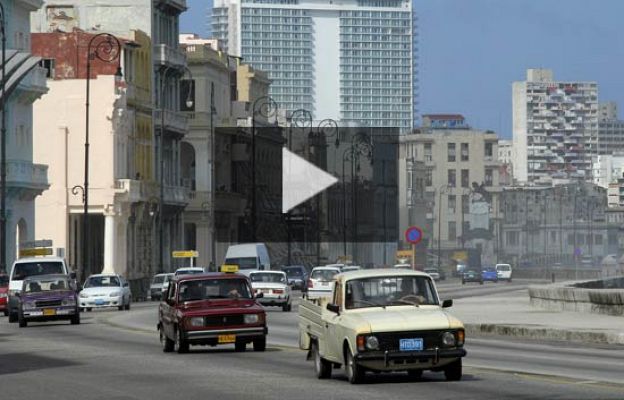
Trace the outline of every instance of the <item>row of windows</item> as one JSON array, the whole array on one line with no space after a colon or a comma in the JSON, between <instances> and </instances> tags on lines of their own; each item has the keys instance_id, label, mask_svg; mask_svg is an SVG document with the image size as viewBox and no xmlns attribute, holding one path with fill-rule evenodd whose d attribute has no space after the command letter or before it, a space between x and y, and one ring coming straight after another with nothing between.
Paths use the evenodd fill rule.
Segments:
<instances>
[{"instance_id":1,"label":"row of windows","mask_svg":"<svg viewBox=\"0 0 624 400\"><path fill-rule=\"evenodd\" d=\"M360 87L367 88L391 88L404 89L410 87L409 82L391 81L369 80L360 80L358 81L341 81L342 85L347 88L356 88Z\"/></svg>"},{"instance_id":2,"label":"row of windows","mask_svg":"<svg viewBox=\"0 0 624 400\"><path fill-rule=\"evenodd\" d=\"M357 2L358 6L363 7L392 7L399 8L401 5L401 0L358 0Z\"/></svg>"},{"instance_id":3,"label":"row of windows","mask_svg":"<svg viewBox=\"0 0 624 400\"><path fill-rule=\"evenodd\" d=\"M345 80L390 80L397 81L402 80L406 83L411 84L410 74L401 74L395 73L391 74L383 73L385 74L379 73L375 74L367 73L340 73L340 79Z\"/></svg>"},{"instance_id":4,"label":"row of windows","mask_svg":"<svg viewBox=\"0 0 624 400\"><path fill-rule=\"evenodd\" d=\"M286 102L312 102L313 100L311 96L286 95L282 95L280 94L275 96L276 101L281 104L281 103Z\"/></svg>"},{"instance_id":5,"label":"row of windows","mask_svg":"<svg viewBox=\"0 0 624 400\"><path fill-rule=\"evenodd\" d=\"M276 26L290 25L294 25L311 24L313 20L309 17L298 17L300 16L292 17L264 16L244 16L241 21L243 29L245 29L246 25L272 24Z\"/></svg>"},{"instance_id":6,"label":"row of windows","mask_svg":"<svg viewBox=\"0 0 624 400\"><path fill-rule=\"evenodd\" d=\"M382 106L396 106L402 109L406 106L399 106L399 103L411 103L411 97L407 96L404 97L390 96L366 97L368 96L341 96L341 103L386 103ZM392 102L389 104L386 102ZM377 106L378 104L374 104Z\"/></svg>"},{"instance_id":7,"label":"row of windows","mask_svg":"<svg viewBox=\"0 0 624 400\"><path fill-rule=\"evenodd\" d=\"M401 73L407 71L411 70L409 66L405 67L406 66L369 66L351 65L347 65L341 64L341 72L349 73L350 72L376 72L397 73Z\"/></svg>"},{"instance_id":8,"label":"row of windows","mask_svg":"<svg viewBox=\"0 0 624 400\"><path fill-rule=\"evenodd\" d=\"M383 28L377 27L341 26L340 29L340 33L345 34L380 34L403 35L407 35L409 36L411 32L409 28Z\"/></svg>"},{"instance_id":9,"label":"row of windows","mask_svg":"<svg viewBox=\"0 0 624 400\"><path fill-rule=\"evenodd\" d=\"M250 63L257 62L279 62L283 64L296 63L296 64L303 63L312 63L313 61L312 57L293 57L287 56L259 55L257 56L251 56L247 59Z\"/></svg>"},{"instance_id":10,"label":"row of windows","mask_svg":"<svg viewBox=\"0 0 624 400\"><path fill-rule=\"evenodd\" d=\"M311 87L282 87L271 85L270 89L272 94L304 94L309 95L313 92Z\"/></svg>"},{"instance_id":11,"label":"row of windows","mask_svg":"<svg viewBox=\"0 0 624 400\"><path fill-rule=\"evenodd\" d=\"M359 58L341 57L341 65L366 66L372 65L383 66L402 66L407 68L411 68L412 64L409 59L405 58Z\"/></svg>"},{"instance_id":12,"label":"row of windows","mask_svg":"<svg viewBox=\"0 0 624 400\"><path fill-rule=\"evenodd\" d=\"M276 48L268 47L264 48L258 47L252 47L248 45L242 47L243 58L252 54L265 55L312 55L312 50L309 48Z\"/></svg>"},{"instance_id":13,"label":"row of windows","mask_svg":"<svg viewBox=\"0 0 624 400\"><path fill-rule=\"evenodd\" d=\"M241 27L243 32L292 32L305 33L313 31L310 26L302 25L289 25L267 24L245 24Z\"/></svg>"},{"instance_id":14,"label":"row of windows","mask_svg":"<svg viewBox=\"0 0 624 400\"><path fill-rule=\"evenodd\" d=\"M377 48L385 50L408 50L411 48L409 44L405 43L391 42L380 43L366 42L362 42L340 41L340 49L342 50L359 49L368 50Z\"/></svg>"},{"instance_id":15,"label":"row of windows","mask_svg":"<svg viewBox=\"0 0 624 400\"><path fill-rule=\"evenodd\" d=\"M285 5L283 4L295 5L299 4L299 0L242 0L242 3L246 3L248 4L252 3L257 4L280 4Z\"/></svg>"},{"instance_id":16,"label":"row of windows","mask_svg":"<svg viewBox=\"0 0 624 400\"><path fill-rule=\"evenodd\" d=\"M409 12L379 11L361 11L340 11L340 17L361 18L377 18L396 19L411 20L412 14Z\"/></svg>"},{"instance_id":17,"label":"row of windows","mask_svg":"<svg viewBox=\"0 0 624 400\"><path fill-rule=\"evenodd\" d=\"M288 33L274 32L266 32L261 32L263 33L255 32L243 32L241 36L243 40L244 39L290 39L290 40L294 39L309 42L310 46L313 38L311 34Z\"/></svg>"},{"instance_id":18,"label":"row of windows","mask_svg":"<svg viewBox=\"0 0 624 400\"><path fill-rule=\"evenodd\" d=\"M274 72L278 71L287 72L309 72L311 73L313 69L311 65L307 64L290 64L286 65L280 64L271 64L255 63L254 67L260 70Z\"/></svg>"},{"instance_id":19,"label":"row of windows","mask_svg":"<svg viewBox=\"0 0 624 400\"><path fill-rule=\"evenodd\" d=\"M353 104L347 103L346 105L343 101L342 106L343 111L364 111L373 112L388 111L409 112L410 107L403 107L399 105L393 104Z\"/></svg>"},{"instance_id":20,"label":"row of windows","mask_svg":"<svg viewBox=\"0 0 624 400\"><path fill-rule=\"evenodd\" d=\"M313 82L312 79L283 79L277 82L273 82L270 87L272 88L277 87L312 87Z\"/></svg>"},{"instance_id":21,"label":"row of windows","mask_svg":"<svg viewBox=\"0 0 624 400\"><path fill-rule=\"evenodd\" d=\"M361 19L341 18L340 23L341 26L371 26L394 27L411 27L411 20L401 20L379 19Z\"/></svg>"},{"instance_id":22,"label":"row of windows","mask_svg":"<svg viewBox=\"0 0 624 400\"><path fill-rule=\"evenodd\" d=\"M351 112L345 111L343 114L344 118L351 119L359 119L363 120L374 119L405 119L409 120L411 117L411 113L391 112L380 112L373 115L369 112Z\"/></svg>"},{"instance_id":23,"label":"row of windows","mask_svg":"<svg viewBox=\"0 0 624 400\"><path fill-rule=\"evenodd\" d=\"M303 49L311 51L310 45L302 42L303 41L297 41L297 42L285 40L242 40L242 46L266 47L271 48L279 47L280 48L299 49Z\"/></svg>"},{"instance_id":24,"label":"row of windows","mask_svg":"<svg viewBox=\"0 0 624 400\"><path fill-rule=\"evenodd\" d=\"M301 16L309 16L309 10L301 9L288 9L290 10L267 8L257 8L243 7L241 12L242 16L247 16L251 15L258 16L282 15ZM284 13L288 11L291 13Z\"/></svg>"},{"instance_id":25,"label":"row of windows","mask_svg":"<svg viewBox=\"0 0 624 400\"><path fill-rule=\"evenodd\" d=\"M395 90L397 89L362 89L344 88L340 88L340 95L400 95L407 96L411 95L411 90L409 89Z\"/></svg>"},{"instance_id":26,"label":"row of windows","mask_svg":"<svg viewBox=\"0 0 624 400\"><path fill-rule=\"evenodd\" d=\"M291 72L285 71L287 72L279 71L269 71L270 78L273 79L289 78L293 79L310 78L312 73L308 72Z\"/></svg>"},{"instance_id":27,"label":"row of windows","mask_svg":"<svg viewBox=\"0 0 624 400\"><path fill-rule=\"evenodd\" d=\"M370 63L373 63L375 59L387 59L391 57L395 57L410 58L410 51L401 50L399 51L389 51L385 50L381 51L375 50L374 51L368 50L346 50L342 49L340 53L341 53L341 57L368 57L366 58L355 58L353 62L361 63L359 62L361 59L363 64L365 60L370 60Z\"/></svg>"},{"instance_id":28,"label":"row of windows","mask_svg":"<svg viewBox=\"0 0 624 400\"><path fill-rule=\"evenodd\" d=\"M573 233L567 233L567 245L569 246L591 244L592 242L596 245L603 245L603 235L599 234L593 234L594 240L592 240L592 234L576 233L576 244L575 242ZM511 246L520 246L520 231L507 231L505 234L506 245ZM550 231L550 239L548 239L546 235L544 239L547 245L552 244L559 245L560 235L557 231Z\"/></svg>"},{"instance_id":29,"label":"row of windows","mask_svg":"<svg viewBox=\"0 0 624 400\"><path fill-rule=\"evenodd\" d=\"M388 49L399 44L410 43L410 36L384 35L353 34L341 34L340 39L341 43L360 43L361 45L356 47L367 48Z\"/></svg>"}]
</instances>

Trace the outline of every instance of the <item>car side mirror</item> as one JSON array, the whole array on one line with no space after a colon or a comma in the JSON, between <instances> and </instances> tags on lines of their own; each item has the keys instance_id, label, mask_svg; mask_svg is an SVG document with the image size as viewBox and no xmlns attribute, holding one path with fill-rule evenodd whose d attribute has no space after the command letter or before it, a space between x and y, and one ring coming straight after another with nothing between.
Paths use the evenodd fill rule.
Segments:
<instances>
[{"instance_id":1,"label":"car side mirror","mask_svg":"<svg viewBox=\"0 0 624 400\"><path fill-rule=\"evenodd\" d=\"M339 314L340 310L340 307L337 305L332 303L328 303L326 307L328 311L338 314Z\"/></svg>"},{"instance_id":2,"label":"car side mirror","mask_svg":"<svg viewBox=\"0 0 624 400\"><path fill-rule=\"evenodd\" d=\"M448 300L443 300L442 304L442 308L449 308L453 306L453 300L451 299L446 299Z\"/></svg>"},{"instance_id":3,"label":"car side mirror","mask_svg":"<svg viewBox=\"0 0 624 400\"><path fill-rule=\"evenodd\" d=\"M262 298L264 297L264 293L260 292L258 293L256 293L255 298Z\"/></svg>"}]
</instances>

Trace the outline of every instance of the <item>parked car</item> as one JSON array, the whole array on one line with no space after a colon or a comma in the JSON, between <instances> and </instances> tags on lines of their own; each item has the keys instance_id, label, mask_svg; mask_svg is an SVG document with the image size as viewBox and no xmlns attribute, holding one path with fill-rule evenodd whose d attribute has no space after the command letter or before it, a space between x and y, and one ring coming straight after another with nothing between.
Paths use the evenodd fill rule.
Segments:
<instances>
[{"instance_id":1,"label":"parked car","mask_svg":"<svg viewBox=\"0 0 624 400\"><path fill-rule=\"evenodd\" d=\"M159 317L157 327L164 352L176 351L180 353L188 352L190 345L207 345L214 346L234 343L235 351L244 352L248 343L253 343L254 351L265 351L267 330L265 309L255 300L263 295L254 296L249 279L239 274L209 273L198 275L187 275L175 277L165 298L160 304L158 313Z\"/></svg>"},{"instance_id":2,"label":"parked car","mask_svg":"<svg viewBox=\"0 0 624 400\"><path fill-rule=\"evenodd\" d=\"M482 270L482 279L484 282L488 281L497 283L498 281L498 275L497 270L493 267L487 267Z\"/></svg>"},{"instance_id":3,"label":"parked car","mask_svg":"<svg viewBox=\"0 0 624 400\"><path fill-rule=\"evenodd\" d=\"M169 284L171 280L175 277L175 274L173 273L167 273L162 284L162 289L161 298L167 293Z\"/></svg>"},{"instance_id":4,"label":"parked car","mask_svg":"<svg viewBox=\"0 0 624 400\"><path fill-rule=\"evenodd\" d=\"M465 269L463 273L462 274L462 284L464 284L467 282L479 282L482 286L483 282L483 277L480 271L473 269Z\"/></svg>"},{"instance_id":5,"label":"parked car","mask_svg":"<svg viewBox=\"0 0 624 400\"><path fill-rule=\"evenodd\" d=\"M505 280L509 282L513 281L512 280L512 269L510 264L496 264L496 266L495 266L499 280Z\"/></svg>"},{"instance_id":6,"label":"parked car","mask_svg":"<svg viewBox=\"0 0 624 400\"><path fill-rule=\"evenodd\" d=\"M4 316L8 316L8 294L9 280L8 275L4 274L0 274L0 310L4 312Z\"/></svg>"},{"instance_id":7,"label":"parked car","mask_svg":"<svg viewBox=\"0 0 624 400\"><path fill-rule=\"evenodd\" d=\"M259 303L264 306L275 306L282 307L283 311L288 312L292 310L290 287L285 273L281 271L255 271L250 273L249 277L251 281L252 288L256 294L262 293L263 295L258 300Z\"/></svg>"},{"instance_id":8,"label":"parked car","mask_svg":"<svg viewBox=\"0 0 624 400\"><path fill-rule=\"evenodd\" d=\"M395 372L406 371L411 378L419 380L424 370L443 371L447 380L456 382L462 378L462 358L467 354L464 348L465 335L464 324L445 310L452 305L452 300L441 301L430 276L418 271L405 271L389 269L376 269L338 275L333 296L316 300L302 299L299 308L299 347L308 351L308 359L313 361L315 374L320 379L329 379L336 368L343 366L349 383L359 383L365 381L367 372Z\"/></svg>"},{"instance_id":9,"label":"parked car","mask_svg":"<svg viewBox=\"0 0 624 400\"><path fill-rule=\"evenodd\" d=\"M435 281L439 281L440 279L440 273L439 273L437 268L427 268L423 271L426 273L430 275L434 280Z\"/></svg>"},{"instance_id":10,"label":"parked car","mask_svg":"<svg viewBox=\"0 0 624 400\"><path fill-rule=\"evenodd\" d=\"M21 291L18 294L19 299L18 320L20 328L27 326L28 322L33 321L41 322L45 321L68 320L73 324L80 324L80 316L76 291L68 275L59 274L55 275L38 275L29 277L23 280Z\"/></svg>"},{"instance_id":11,"label":"parked car","mask_svg":"<svg viewBox=\"0 0 624 400\"><path fill-rule=\"evenodd\" d=\"M309 298L316 298L331 295L334 286L335 276L341 272L338 267L332 267L325 266L323 267L315 267L312 271L308 280L306 295Z\"/></svg>"},{"instance_id":12,"label":"parked car","mask_svg":"<svg viewBox=\"0 0 624 400\"><path fill-rule=\"evenodd\" d=\"M11 270L9 277L8 305L9 307L9 322L13 323L18 321L19 300L16 295L22 290L24 280L29 277L41 275L56 274L69 275L71 280L75 282L75 272L70 272L64 258L58 257L47 256L45 257L35 257L21 258L14 261Z\"/></svg>"},{"instance_id":13,"label":"parked car","mask_svg":"<svg viewBox=\"0 0 624 400\"><path fill-rule=\"evenodd\" d=\"M306 285L308 277L308 270L303 266L282 266L282 271L286 273L289 285L294 289L298 289L303 290Z\"/></svg>"},{"instance_id":14,"label":"parked car","mask_svg":"<svg viewBox=\"0 0 624 400\"><path fill-rule=\"evenodd\" d=\"M271 270L271 264L267 246L263 243L249 243L247 244L242 244L230 245L226 253L224 264L229 265L237 265L240 274L247 275L252 271L257 270Z\"/></svg>"},{"instance_id":15,"label":"parked car","mask_svg":"<svg viewBox=\"0 0 624 400\"><path fill-rule=\"evenodd\" d=\"M83 286L83 290L80 293L79 298L80 308L90 312L94 308L99 308L116 307L120 310L130 310L132 295L128 283L124 278L117 274L96 274L88 277Z\"/></svg>"},{"instance_id":16,"label":"parked car","mask_svg":"<svg viewBox=\"0 0 624 400\"><path fill-rule=\"evenodd\" d=\"M169 279L175 274L167 273L161 273L154 276L150 285L150 296L151 300L159 300L162 298L162 294L164 290L164 285L166 281L168 286Z\"/></svg>"}]
</instances>

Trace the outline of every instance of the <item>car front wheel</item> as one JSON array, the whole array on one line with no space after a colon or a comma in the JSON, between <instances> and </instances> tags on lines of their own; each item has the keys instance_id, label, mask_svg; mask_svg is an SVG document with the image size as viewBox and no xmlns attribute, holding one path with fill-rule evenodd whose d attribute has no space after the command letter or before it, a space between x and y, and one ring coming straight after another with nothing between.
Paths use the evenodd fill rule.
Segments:
<instances>
[{"instance_id":1,"label":"car front wheel","mask_svg":"<svg viewBox=\"0 0 624 400\"><path fill-rule=\"evenodd\" d=\"M259 352L264 352L266 349L266 336L262 336L262 337L255 338L253 341L253 347L254 351Z\"/></svg>"},{"instance_id":2,"label":"car front wheel","mask_svg":"<svg viewBox=\"0 0 624 400\"><path fill-rule=\"evenodd\" d=\"M176 332L176 339L174 343L175 351L180 354L189 352L189 346L188 342L184 339L184 333L182 329L177 329Z\"/></svg>"},{"instance_id":3,"label":"car front wheel","mask_svg":"<svg viewBox=\"0 0 624 400\"><path fill-rule=\"evenodd\" d=\"M348 381L352 384L357 384L362 382L364 377L364 371L360 365L358 365L353 355L352 354L350 349L347 349L345 361L345 370L347 377Z\"/></svg>"},{"instance_id":4,"label":"car front wheel","mask_svg":"<svg viewBox=\"0 0 624 400\"><path fill-rule=\"evenodd\" d=\"M462 359L460 358L450 364L444 368L444 373L447 381L457 381L461 380L462 374Z\"/></svg>"}]
</instances>

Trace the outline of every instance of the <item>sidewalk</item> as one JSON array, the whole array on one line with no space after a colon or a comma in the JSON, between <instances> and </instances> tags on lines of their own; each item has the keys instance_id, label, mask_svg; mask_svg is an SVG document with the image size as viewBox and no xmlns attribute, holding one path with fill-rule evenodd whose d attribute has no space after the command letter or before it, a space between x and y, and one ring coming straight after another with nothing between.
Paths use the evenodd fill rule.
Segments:
<instances>
[{"instance_id":1,"label":"sidewalk","mask_svg":"<svg viewBox=\"0 0 624 400\"><path fill-rule=\"evenodd\" d=\"M547 311L531 306L527 290L518 290L496 295L466 298L454 300L454 306L448 310L465 324L467 335L472 336L492 335L503 336L511 336L519 338L578 342L602 344L624 344L624 319L620 316L612 316L597 314Z\"/></svg>"}]
</instances>

